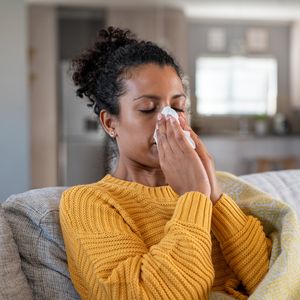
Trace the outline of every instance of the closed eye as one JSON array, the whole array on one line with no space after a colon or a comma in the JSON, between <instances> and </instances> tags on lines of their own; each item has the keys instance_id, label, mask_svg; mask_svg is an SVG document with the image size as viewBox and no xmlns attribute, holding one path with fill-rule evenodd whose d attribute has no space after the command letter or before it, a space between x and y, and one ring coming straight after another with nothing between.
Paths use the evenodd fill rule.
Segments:
<instances>
[{"instance_id":1,"label":"closed eye","mask_svg":"<svg viewBox=\"0 0 300 300\"><path fill-rule=\"evenodd\" d=\"M140 112L145 113L151 113L155 111L157 109L155 108L151 109L145 110L139 110ZM174 108L173 106L173 109L177 112L186 112L184 110L179 108Z\"/></svg>"},{"instance_id":2,"label":"closed eye","mask_svg":"<svg viewBox=\"0 0 300 300\"><path fill-rule=\"evenodd\" d=\"M156 110L155 106L154 108L149 110L150 109L146 110L139 110L140 112L145 113L151 113L155 111Z\"/></svg>"}]
</instances>

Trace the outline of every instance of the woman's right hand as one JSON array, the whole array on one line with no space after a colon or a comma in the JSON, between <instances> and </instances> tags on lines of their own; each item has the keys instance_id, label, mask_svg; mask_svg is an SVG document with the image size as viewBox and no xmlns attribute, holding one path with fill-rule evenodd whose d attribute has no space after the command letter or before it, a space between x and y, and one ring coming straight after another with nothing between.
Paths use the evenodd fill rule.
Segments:
<instances>
[{"instance_id":1,"label":"woman's right hand","mask_svg":"<svg viewBox=\"0 0 300 300\"><path fill-rule=\"evenodd\" d=\"M164 117L161 113L158 116L158 128L157 132L158 144L158 151L161 168L165 176L167 182L177 194L182 195L187 192L196 191L203 193L208 197L210 197L211 190L208 176L204 167L199 157L186 139L179 123L172 116Z\"/></svg>"}]
</instances>

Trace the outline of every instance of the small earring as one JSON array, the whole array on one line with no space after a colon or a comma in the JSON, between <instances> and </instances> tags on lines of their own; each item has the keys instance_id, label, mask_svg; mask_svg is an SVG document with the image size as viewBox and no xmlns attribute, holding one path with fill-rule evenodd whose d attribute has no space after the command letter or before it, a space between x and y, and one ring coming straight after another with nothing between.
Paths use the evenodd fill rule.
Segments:
<instances>
[{"instance_id":1,"label":"small earring","mask_svg":"<svg viewBox=\"0 0 300 300\"><path fill-rule=\"evenodd\" d=\"M115 137L115 133L116 132L112 131L108 134L113 138Z\"/></svg>"}]
</instances>

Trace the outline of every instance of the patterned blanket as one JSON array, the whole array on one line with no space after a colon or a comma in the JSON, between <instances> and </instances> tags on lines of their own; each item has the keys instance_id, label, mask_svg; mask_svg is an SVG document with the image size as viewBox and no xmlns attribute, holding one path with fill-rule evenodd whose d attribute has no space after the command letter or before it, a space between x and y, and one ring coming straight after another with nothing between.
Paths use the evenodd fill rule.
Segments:
<instances>
[{"instance_id":1,"label":"patterned blanket","mask_svg":"<svg viewBox=\"0 0 300 300\"><path fill-rule=\"evenodd\" d=\"M294 210L285 203L263 192L239 178L229 173L221 172L217 172L218 180L224 192L231 196L238 204L246 214L250 214L258 218L262 222L266 235L273 241L270 263L270 269L263 280L249 298L249 300L281 300L285 299L292 300L300 300L300 228L298 219ZM219 300L224 299L232 299L231 297L220 293L212 293L210 299Z\"/></svg>"}]
</instances>

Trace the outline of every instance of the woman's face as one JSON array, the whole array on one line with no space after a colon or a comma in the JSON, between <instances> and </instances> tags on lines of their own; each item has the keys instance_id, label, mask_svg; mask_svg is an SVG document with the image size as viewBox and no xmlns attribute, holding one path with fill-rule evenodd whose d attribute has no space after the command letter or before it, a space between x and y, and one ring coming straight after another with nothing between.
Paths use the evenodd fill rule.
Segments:
<instances>
[{"instance_id":1,"label":"woman's face","mask_svg":"<svg viewBox=\"0 0 300 300\"><path fill-rule=\"evenodd\" d=\"M178 112L185 112L186 108L186 97L182 83L173 67L167 66L161 66L154 64L147 64L129 70L129 76L125 81L126 93L119 98L120 112L116 127L117 139L120 155L120 159L128 163L150 167L159 168L158 150L153 137L157 120L157 115L165 106L169 106Z\"/></svg>"}]
</instances>

